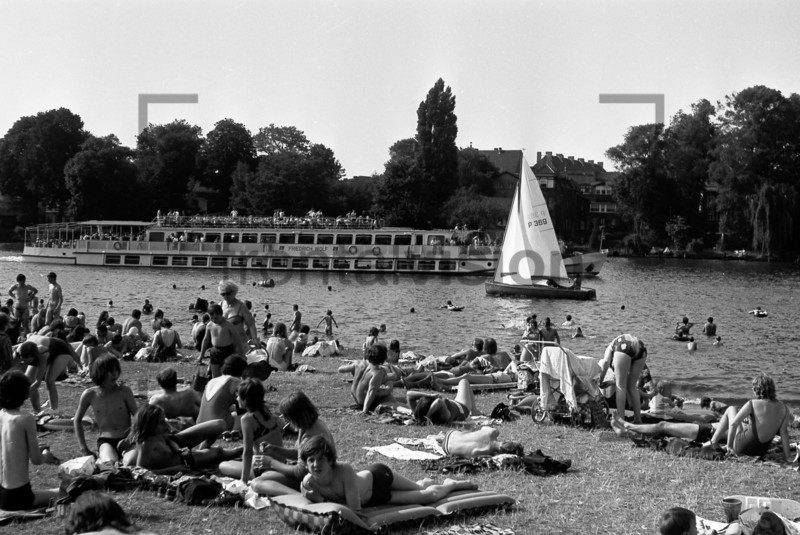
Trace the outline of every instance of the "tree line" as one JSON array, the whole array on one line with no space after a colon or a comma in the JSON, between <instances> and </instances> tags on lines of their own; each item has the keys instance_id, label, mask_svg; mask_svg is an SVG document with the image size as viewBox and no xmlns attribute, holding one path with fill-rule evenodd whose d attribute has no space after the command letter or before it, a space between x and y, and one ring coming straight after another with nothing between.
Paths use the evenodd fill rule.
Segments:
<instances>
[{"instance_id":1,"label":"tree line","mask_svg":"<svg viewBox=\"0 0 800 535\"><path fill-rule=\"evenodd\" d=\"M678 250L698 248L752 249L767 258L800 249L800 218L797 214L800 203L800 96L794 93L786 98L780 91L763 86L755 86L727 96L715 105L704 99L697 101L688 112L679 111L668 124L649 124L632 127L627 132L622 143L609 149L606 154L616 165L620 173L614 185L614 195L624 221L629 225L629 243L641 250L652 244L667 241Z\"/></svg>"},{"instance_id":2,"label":"tree line","mask_svg":"<svg viewBox=\"0 0 800 535\"><path fill-rule=\"evenodd\" d=\"M455 142L457 133L454 95L440 78L419 106L417 136L393 144L384 174L343 180L345 171L330 148L311 141L297 127L269 125L252 134L244 125L229 118L220 120L205 137L200 127L181 120L149 126L137 136L135 149L123 145L115 135L96 136L86 130L80 116L63 107L20 118L0 140L0 192L21 198L25 209L25 223L41 222L46 211L54 211L58 220L111 219L151 220L157 211L199 212L201 198L210 214L235 210L242 215L272 215L277 209L296 216L313 209L333 215L354 211L384 219L389 224L425 227L465 223L476 229L485 222L504 218L502 207L489 198L492 178L498 171L474 149L458 149Z\"/></svg>"}]
</instances>

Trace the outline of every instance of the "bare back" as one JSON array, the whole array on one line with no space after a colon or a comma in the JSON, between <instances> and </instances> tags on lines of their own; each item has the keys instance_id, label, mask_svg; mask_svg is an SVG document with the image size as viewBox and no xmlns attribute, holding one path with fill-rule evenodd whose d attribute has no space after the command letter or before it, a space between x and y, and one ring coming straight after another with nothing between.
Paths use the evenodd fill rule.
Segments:
<instances>
[{"instance_id":1,"label":"bare back","mask_svg":"<svg viewBox=\"0 0 800 535\"><path fill-rule=\"evenodd\" d=\"M164 410L166 418L170 419L182 417L190 417L194 419L198 417L201 401L201 394L190 388L189 388L184 390L171 393L164 393L155 395L150 398L149 404L159 406Z\"/></svg>"}]
</instances>

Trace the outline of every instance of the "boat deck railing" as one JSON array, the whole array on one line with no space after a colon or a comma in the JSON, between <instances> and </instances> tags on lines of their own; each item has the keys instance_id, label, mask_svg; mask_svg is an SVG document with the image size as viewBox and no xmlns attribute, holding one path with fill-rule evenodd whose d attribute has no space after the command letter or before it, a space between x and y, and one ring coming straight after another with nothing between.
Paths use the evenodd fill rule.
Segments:
<instances>
[{"instance_id":1,"label":"boat deck railing","mask_svg":"<svg viewBox=\"0 0 800 535\"><path fill-rule=\"evenodd\" d=\"M191 216L167 215L154 218L153 223L156 227L173 228L260 228L295 229L379 229L384 227L384 220L361 216L353 217L299 217L291 216L285 217L241 216L211 216L197 215Z\"/></svg>"}]
</instances>

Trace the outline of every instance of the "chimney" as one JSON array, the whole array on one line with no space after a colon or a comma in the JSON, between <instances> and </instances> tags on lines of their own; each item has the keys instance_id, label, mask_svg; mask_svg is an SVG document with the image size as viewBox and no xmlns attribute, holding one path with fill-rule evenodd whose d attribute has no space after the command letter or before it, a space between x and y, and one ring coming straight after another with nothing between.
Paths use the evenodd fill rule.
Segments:
<instances>
[{"instance_id":1,"label":"chimney","mask_svg":"<svg viewBox=\"0 0 800 535\"><path fill-rule=\"evenodd\" d=\"M537 163L539 163L541 161L542 157L542 153L543 152L539 151L537 153Z\"/></svg>"},{"instance_id":2,"label":"chimney","mask_svg":"<svg viewBox=\"0 0 800 535\"><path fill-rule=\"evenodd\" d=\"M547 155L545 156L552 157L552 153L551 151L547 151L546 154Z\"/></svg>"},{"instance_id":3,"label":"chimney","mask_svg":"<svg viewBox=\"0 0 800 535\"><path fill-rule=\"evenodd\" d=\"M599 164L600 168L603 168L603 164L604 166L603 162L599 161L597 163L598 166Z\"/></svg>"},{"instance_id":4,"label":"chimney","mask_svg":"<svg viewBox=\"0 0 800 535\"><path fill-rule=\"evenodd\" d=\"M495 150L500 154L502 154L504 152L502 148L503 147L500 147Z\"/></svg>"},{"instance_id":5,"label":"chimney","mask_svg":"<svg viewBox=\"0 0 800 535\"><path fill-rule=\"evenodd\" d=\"M588 160L589 165L590 164L594 164L595 163L594 160Z\"/></svg>"},{"instance_id":6,"label":"chimney","mask_svg":"<svg viewBox=\"0 0 800 535\"><path fill-rule=\"evenodd\" d=\"M555 156L562 159L564 158L563 155L564 154L559 153Z\"/></svg>"}]
</instances>

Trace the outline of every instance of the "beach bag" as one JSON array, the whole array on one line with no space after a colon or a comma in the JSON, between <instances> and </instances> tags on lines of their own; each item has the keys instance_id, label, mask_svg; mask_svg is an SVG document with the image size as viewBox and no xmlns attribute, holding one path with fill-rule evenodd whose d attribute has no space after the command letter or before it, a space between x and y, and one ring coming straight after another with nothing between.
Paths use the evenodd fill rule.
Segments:
<instances>
[{"instance_id":1,"label":"beach bag","mask_svg":"<svg viewBox=\"0 0 800 535\"><path fill-rule=\"evenodd\" d=\"M271 374L275 369L266 361L257 361L259 362L254 362L247 365L242 375L243 378L253 377L263 381L267 380Z\"/></svg>"},{"instance_id":2,"label":"beach bag","mask_svg":"<svg viewBox=\"0 0 800 535\"><path fill-rule=\"evenodd\" d=\"M525 364L523 364L518 367L517 374L517 389L524 391L534 391L535 394L539 387L538 371Z\"/></svg>"},{"instance_id":3,"label":"beach bag","mask_svg":"<svg viewBox=\"0 0 800 535\"><path fill-rule=\"evenodd\" d=\"M212 500L218 496L222 490L222 486L219 482L210 479L205 477L195 477L184 480L178 484L177 497L177 501L191 505L200 505L207 500Z\"/></svg>"},{"instance_id":4,"label":"beach bag","mask_svg":"<svg viewBox=\"0 0 800 535\"><path fill-rule=\"evenodd\" d=\"M205 366L201 365L198 367L192 382L192 389L200 393L204 392L206 386L210 378L209 375L210 373Z\"/></svg>"}]
</instances>

